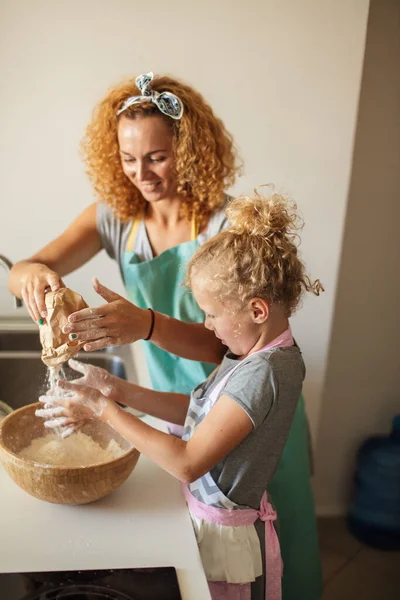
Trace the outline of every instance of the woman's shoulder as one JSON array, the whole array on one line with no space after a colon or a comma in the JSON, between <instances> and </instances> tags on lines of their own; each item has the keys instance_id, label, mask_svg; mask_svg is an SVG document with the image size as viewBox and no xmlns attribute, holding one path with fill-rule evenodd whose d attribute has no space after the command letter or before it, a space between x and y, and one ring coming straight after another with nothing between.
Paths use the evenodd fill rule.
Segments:
<instances>
[{"instance_id":1,"label":"woman's shoulder","mask_svg":"<svg viewBox=\"0 0 400 600\"><path fill-rule=\"evenodd\" d=\"M122 252L126 246L128 237L133 223L129 221L121 221L111 208L106 203L98 201L96 211L96 223L98 232L104 248L111 258L115 259L122 256Z\"/></svg>"},{"instance_id":2,"label":"woman's shoulder","mask_svg":"<svg viewBox=\"0 0 400 600\"><path fill-rule=\"evenodd\" d=\"M111 207L104 202L98 200L96 210L96 214L97 226L100 231L105 231L109 230L116 231L123 231L130 228L132 225L132 221L126 220L124 221L119 218L117 214L113 211Z\"/></svg>"},{"instance_id":3,"label":"woman's shoulder","mask_svg":"<svg viewBox=\"0 0 400 600\"><path fill-rule=\"evenodd\" d=\"M228 227L228 220L225 211L227 206L232 199L229 195L225 194L224 203L212 214L210 218L207 226L204 231L199 234L198 238L200 243L203 243Z\"/></svg>"}]
</instances>

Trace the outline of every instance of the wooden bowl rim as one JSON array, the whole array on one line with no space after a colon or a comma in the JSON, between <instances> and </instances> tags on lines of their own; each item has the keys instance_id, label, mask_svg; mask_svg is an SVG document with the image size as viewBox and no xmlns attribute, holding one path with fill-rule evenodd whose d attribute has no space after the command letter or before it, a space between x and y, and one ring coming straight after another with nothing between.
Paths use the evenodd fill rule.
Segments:
<instances>
[{"instance_id":1,"label":"wooden bowl rim","mask_svg":"<svg viewBox=\"0 0 400 600\"><path fill-rule=\"evenodd\" d=\"M111 461L96 463L89 465L78 467L71 467L59 465L48 465L32 460L21 458L6 446L3 437L3 427L7 420L20 413L39 408L43 404L39 403L32 403L15 410L4 418L0 423L0 448L14 460L18 464L24 464L38 466L42 469L46 469L50 472L58 471L62 473L67 471L72 475L78 474L93 469L97 469L111 466L127 458L135 456L139 457L140 453L134 446L119 457L112 459Z\"/></svg>"}]
</instances>

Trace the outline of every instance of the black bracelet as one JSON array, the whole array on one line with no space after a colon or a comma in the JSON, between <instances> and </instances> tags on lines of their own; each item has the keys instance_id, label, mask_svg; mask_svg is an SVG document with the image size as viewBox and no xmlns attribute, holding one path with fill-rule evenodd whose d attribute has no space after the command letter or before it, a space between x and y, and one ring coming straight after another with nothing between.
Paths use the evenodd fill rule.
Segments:
<instances>
[{"instance_id":1,"label":"black bracelet","mask_svg":"<svg viewBox=\"0 0 400 600\"><path fill-rule=\"evenodd\" d=\"M155 322L155 313L152 308L148 308L147 311L148 309L151 313L151 324L148 336L145 339L144 337L144 341L149 341L151 338L153 333Z\"/></svg>"}]
</instances>

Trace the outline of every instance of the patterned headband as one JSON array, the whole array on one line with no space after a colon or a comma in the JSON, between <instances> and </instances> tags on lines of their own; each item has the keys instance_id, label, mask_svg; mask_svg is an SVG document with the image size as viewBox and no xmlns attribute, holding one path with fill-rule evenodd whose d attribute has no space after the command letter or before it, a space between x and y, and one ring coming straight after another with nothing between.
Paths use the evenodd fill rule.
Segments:
<instances>
[{"instance_id":1,"label":"patterned headband","mask_svg":"<svg viewBox=\"0 0 400 600\"><path fill-rule=\"evenodd\" d=\"M161 112L175 120L181 120L184 110L182 101L175 95L169 92L162 92L160 93L154 90L150 90L149 86L154 76L152 72L138 76L135 81L136 85L141 92L141 96L134 96L130 97L124 101L121 107L117 112L117 117L128 108L133 105L148 102L154 103Z\"/></svg>"}]
</instances>

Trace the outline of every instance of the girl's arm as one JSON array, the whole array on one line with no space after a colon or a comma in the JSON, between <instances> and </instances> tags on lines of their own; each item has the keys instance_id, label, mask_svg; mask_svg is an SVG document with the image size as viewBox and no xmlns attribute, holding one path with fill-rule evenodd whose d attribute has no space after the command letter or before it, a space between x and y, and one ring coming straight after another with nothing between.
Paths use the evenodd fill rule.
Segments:
<instances>
[{"instance_id":1,"label":"girl's arm","mask_svg":"<svg viewBox=\"0 0 400 600\"><path fill-rule=\"evenodd\" d=\"M153 428L127 412L92 388L74 383L60 381L59 386L70 392L75 392L71 397L64 399L57 397L48 398L56 407L54 408L56 419L48 422L48 426L70 426L88 419L99 418L109 424L141 452L171 474L186 483L193 482L210 470L246 438L253 428L252 422L243 409L233 400L227 396L221 396L216 404L196 429L191 439L187 442ZM64 408L63 412L58 411L60 406ZM39 416L53 416L48 413Z\"/></svg>"},{"instance_id":2,"label":"girl's arm","mask_svg":"<svg viewBox=\"0 0 400 600\"><path fill-rule=\"evenodd\" d=\"M110 405L105 409L101 418L108 423L141 452L172 475L185 483L192 483L209 471L246 438L253 429L253 425L250 419L243 409L233 400L227 396L222 396L210 412L196 429L191 439L187 442L153 428L134 416L125 412L116 405Z\"/></svg>"},{"instance_id":3,"label":"girl's arm","mask_svg":"<svg viewBox=\"0 0 400 600\"><path fill-rule=\"evenodd\" d=\"M68 363L69 367L83 375L70 382L71 386L77 384L85 393L86 402L93 401L89 399L103 396L108 400L127 405L139 411L176 424L183 425L185 420L190 400L189 396L178 393L161 392L142 387L112 375L105 369L78 361L71 358ZM41 401L47 404L53 403L54 398L50 396L55 393L54 389L49 391L47 395L40 397ZM45 413L38 416L47 416Z\"/></svg>"},{"instance_id":4,"label":"girl's arm","mask_svg":"<svg viewBox=\"0 0 400 600\"><path fill-rule=\"evenodd\" d=\"M178 393L157 391L142 387L124 380L120 380L120 402L129 406L139 411L163 420L180 425L184 424L190 400L190 396ZM127 414L123 410L122 414Z\"/></svg>"}]
</instances>

